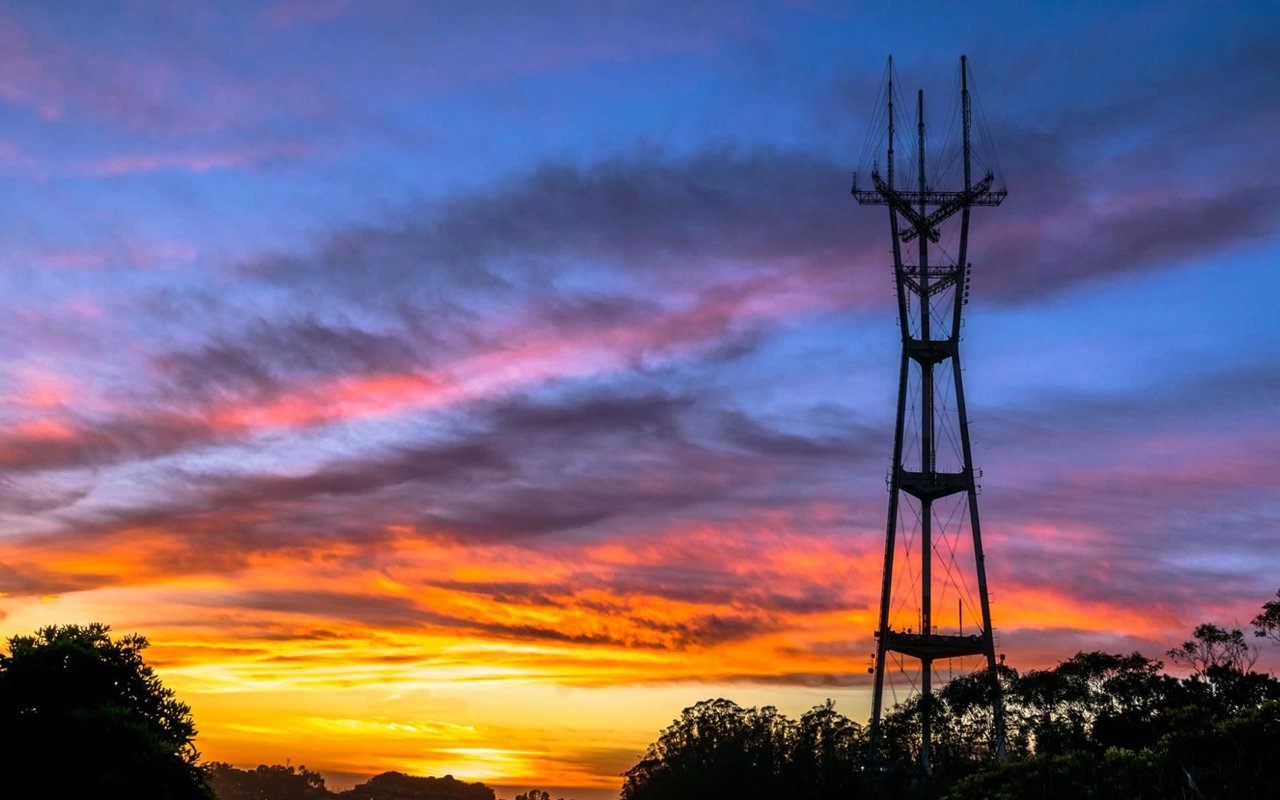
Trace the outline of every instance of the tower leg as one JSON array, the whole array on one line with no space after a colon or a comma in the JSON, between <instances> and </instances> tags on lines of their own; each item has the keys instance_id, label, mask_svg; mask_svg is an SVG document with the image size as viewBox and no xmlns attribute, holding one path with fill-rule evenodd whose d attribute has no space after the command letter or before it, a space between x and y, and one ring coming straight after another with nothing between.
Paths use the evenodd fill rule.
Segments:
<instances>
[{"instance_id":1,"label":"tower leg","mask_svg":"<svg viewBox=\"0 0 1280 800\"><path fill-rule=\"evenodd\" d=\"M894 459L890 477L890 495L883 569L879 619L877 632L872 715L868 754L869 761L874 764L879 758L881 717L883 712L883 694L894 559L900 478L898 466L903 448L905 418L908 388L909 357L904 345L900 368L898 402L895 432Z\"/></svg>"},{"instance_id":2,"label":"tower leg","mask_svg":"<svg viewBox=\"0 0 1280 800\"><path fill-rule=\"evenodd\" d=\"M923 771L926 775L931 775L933 767L932 760L932 690L931 683L932 661L928 659L921 659L921 739L920 764Z\"/></svg>"},{"instance_id":3,"label":"tower leg","mask_svg":"<svg viewBox=\"0 0 1280 800\"><path fill-rule=\"evenodd\" d=\"M992 701L994 746L997 758L1003 758L1007 752L1005 723L1003 715L1003 701L995 650L986 569L977 499L976 478L973 464L960 357L958 349L953 359L953 371L962 455L965 467L972 479L968 494L969 512L983 632L983 645L987 663Z\"/></svg>"}]
</instances>

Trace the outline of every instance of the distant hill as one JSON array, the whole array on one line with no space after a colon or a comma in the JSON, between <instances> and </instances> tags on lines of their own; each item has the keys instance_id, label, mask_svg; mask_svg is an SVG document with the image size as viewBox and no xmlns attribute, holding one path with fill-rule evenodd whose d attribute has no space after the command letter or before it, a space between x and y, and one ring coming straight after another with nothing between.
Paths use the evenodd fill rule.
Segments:
<instances>
[{"instance_id":1,"label":"distant hill","mask_svg":"<svg viewBox=\"0 0 1280 800\"><path fill-rule=\"evenodd\" d=\"M449 774L441 778L431 777L416 777L393 771L375 776L367 781L335 796L344 800L495 800L495 791L481 782L471 783L457 780Z\"/></svg>"},{"instance_id":2,"label":"distant hill","mask_svg":"<svg viewBox=\"0 0 1280 800\"><path fill-rule=\"evenodd\" d=\"M255 770L241 770L228 764L216 762L208 765L210 784L219 800L497 800L494 790L482 783L460 781L449 775L442 777L416 777L393 771L377 775L347 791L334 793L326 788L324 778L318 773L301 766L260 765Z\"/></svg>"}]
</instances>

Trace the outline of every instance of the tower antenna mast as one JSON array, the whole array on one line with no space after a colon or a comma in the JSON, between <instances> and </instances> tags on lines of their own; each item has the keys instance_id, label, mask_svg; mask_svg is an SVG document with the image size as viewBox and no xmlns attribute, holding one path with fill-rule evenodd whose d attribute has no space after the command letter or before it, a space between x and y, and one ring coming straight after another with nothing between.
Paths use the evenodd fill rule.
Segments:
<instances>
[{"instance_id":1,"label":"tower antenna mast","mask_svg":"<svg viewBox=\"0 0 1280 800\"><path fill-rule=\"evenodd\" d=\"M933 770L932 734L934 707L932 683L935 662L979 656L985 664L994 723L993 746L998 757L1005 754L1005 730L978 508L978 474L973 465L959 349L963 305L967 304L971 264L967 261L971 208L1001 205L1007 192L993 189L994 175L989 172L975 184L972 180L971 113L967 58L960 56L963 188L946 191L929 187L926 178L924 93L917 93L916 190L900 190L894 186L895 115L892 58L888 70L888 160L886 180L873 168L871 189L858 189L856 176L852 192L859 204L888 207L902 350L892 464L888 478L889 502L876 647L869 759L876 765L885 757L882 724L887 659L892 654L902 666L904 657L919 661L920 729L918 764L927 774ZM955 557L956 526L949 531L943 521L966 518L972 535L972 552L980 619L977 633L964 634L965 580ZM943 632L934 617L935 559L941 563L957 594L956 632ZM895 557L900 550L909 569L917 541L919 572L905 589L895 584ZM940 243L945 223L958 238L956 262L931 256L930 245ZM895 627L895 611L914 599L919 615ZM948 442L959 443L940 465L940 429ZM951 517L936 514L935 506L954 503ZM904 246L914 243L914 259L904 257ZM909 431L920 446L906 448ZM899 526L911 527L899 543ZM960 504L967 505L968 515L958 514ZM917 597L902 596L918 589ZM939 537L949 545L939 548Z\"/></svg>"}]
</instances>

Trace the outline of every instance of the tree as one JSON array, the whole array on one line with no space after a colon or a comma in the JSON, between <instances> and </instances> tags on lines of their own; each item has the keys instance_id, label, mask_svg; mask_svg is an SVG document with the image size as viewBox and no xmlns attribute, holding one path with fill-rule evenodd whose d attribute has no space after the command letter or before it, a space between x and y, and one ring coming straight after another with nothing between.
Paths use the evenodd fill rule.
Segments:
<instances>
[{"instance_id":1,"label":"tree","mask_svg":"<svg viewBox=\"0 0 1280 800\"><path fill-rule=\"evenodd\" d=\"M218 800L264 800L329 800L335 796L326 789L323 776L302 766L260 765L255 770L240 770L226 763L216 762L207 765L206 770L210 784Z\"/></svg>"},{"instance_id":2,"label":"tree","mask_svg":"<svg viewBox=\"0 0 1280 800\"><path fill-rule=\"evenodd\" d=\"M862 727L835 711L833 701L827 700L825 704L815 707L803 715L789 740L788 777L787 785L792 788L789 796L813 800L832 800L851 797L855 794L857 775L865 760L866 743Z\"/></svg>"},{"instance_id":3,"label":"tree","mask_svg":"<svg viewBox=\"0 0 1280 800\"><path fill-rule=\"evenodd\" d=\"M1211 623L1200 624L1194 631L1192 639L1185 641L1182 645L1167 652L1168 657L1175 663L1189 667L1197 674L1205 674L1213 667L1223 667L1239 672L1247 672L1258 660L1258 649L1247 642L1239 627L1228 630Z\"/></svg>"},{"instance_id":4,"label":"tree","mask_svg":"<svg viewBox=\"0 0 1280 800\"><path fill-rule=\"evenodd\" d=\"M13 795L49 798L128 797L143 800L207 800L211 798L193 741L196 733L189 707L177 700L142 659L141 653L149 644L138 634L111 639L107 625L92 624L45 627L32 636L15 636L8 640L8 654L0 653L0 771Z\"/></svg>"},{"instance_id":5,"label":"tree","mask_svg":"<svg viewBox=\"0 0 1280 800\"><path fill-rule=\"evenodd\" d=\"M993 691L999 688L1004 712L1006 749L1009 754L1024 753L1028 748L1026 728L1010 699L1014 695L1019 677L1017 671L1001 663L993 676L987 669L960 675L949 681L938 691L935 711L944 715L935 728L934 764L955 773L962 773L973 766L990 761L995 755L995 723L993 711Z\"/></svg>"},{"instance_id":6,"label":"tree","mask_svg":"<svg viewBox=\"0 0 1280 800\"><path fill-rule=\"evenodd\" d=\"M1271 639L1275 644L1280 644L1280 588L1276 593L1276 600L1269 601L1263 604L1262 611L1251 621L1257 637Z\"/></svg>"},{"instance_id":7,"label":"tree","mask_svg":"<svg viewBox=\"0 0 1280 800\"><path fill-rule=\"evenodd\" d=\"M1112 746L1133 747L1154 741L1162 707L1170 693L1176 691L1177 681L1160 673L1162 664L1135 653L1124 655L1095 651L1079 653L1052 669L1030 671L1017 678L1006 695L1011 739L1025 738L1038 755L1065 754L1082 750L1100 752Z\"/></svg>"},{"instance_id":8,"label":"tree","mask_svg":"<svg viewBox=\"0 0 1280 800\"><path fill-rule=\"evenodd\" d=\"M1200 716L1163 737L1157 749L1166 765L1165 785L1172 789L1180 784L1197 786L1197 793L1178 794L1170 790L1163 796L1172 797L1180 796L1258 800L1276 797L1275 766L1280 759L1280 702L1272 700L1244 710L1223 720L1211 722Z\"/></svg>"},{"instance_id":9,"label":"tree","mask_svg":"<svg viewBox=\"0 0 1280 800\"><path fill-rule=\"evenodd\" d=\"M744 709L728 699L701 701L685 710L649 747L644 758L624 774L622 800L702 800L713 797L728 797L737 800L759 800L792 795L783 785L783 773L794 725L772 707Z\"/></svg>"},{"instance_id":10,"label":"tree","mask_svg":"<svg viewBox=\"0 0 1280 800\"><path fill-rule=\"evenodd\" d=\"M1094 653L1094 663L1098 670L1091 736L1099 749L1117 748L1136 749L1153 743L1168 727L1168 710L1178 703L1183 695L1178 679L1162 673L1163 663L1134 652L1127 656Z\"/></svg>"},{"instance_id":11,"label":"tree","mask_svg":"<svg viewBox=\"0 0 1280 800\"><path fill-rule=\"evenodd\" d=\"M513 800L553 800L552 796L548 791L536 789L531 789L526 792L522 793L516 795ZM564 798L559 798L559 800L564 800Z\"/></svg>"},{"instance_id":12,"label":"tree","mask_svg":"<svg viewBox=\"0 0 1280 800\"><path fill-rule=\"evenodd\" d=\"M943 800L967 800L972 797L987 800L1023 800L1028 797L1040 800L1076 800L1081 797L1096 800L1161 800L1197 796L1182 793L1178 784L1167 787L1162 785L1162 771L1166 766L1161 754L1147 750L1135 751L1113 749L1100 756L1079 752L1029 757L1015 757L992 763L951 785L943 796Z\"/></svg>"}]
</instances>

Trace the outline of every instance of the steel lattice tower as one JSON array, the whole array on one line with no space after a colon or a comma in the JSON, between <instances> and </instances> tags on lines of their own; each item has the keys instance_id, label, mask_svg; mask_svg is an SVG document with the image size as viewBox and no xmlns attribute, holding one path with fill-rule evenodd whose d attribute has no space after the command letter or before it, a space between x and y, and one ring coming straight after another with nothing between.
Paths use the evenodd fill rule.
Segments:
<instances>
[{"instance_id":1,"label":"steel lattice tower","mask_svg":"<svg viewBox=\"0 0 1280 800\"><path fill-rule=\"evenodd\" d=\"M972 114L967 61L962 55L960 86L962 188L943 191L926 181L924 91L917 93L914 171L905 188L895 184L893 60L887 70L887 170L882 177L878 165L872 172L873 189L858 189L856 173L852 192L859 204L888 206L902 351L892 464L888 476L889 504L875 661L869 759L876 763L880 755L887 655L894 654L904 675L903 656L919 661L920 731L920 768L932 771L933 664L971 656L983 660L990 682L996 754L1004 755L1004 726L977 500L979 489L973 464L960 361L960 333L969 284L968 244L971 208L1000 205L1007 192L994 189L992 172L973 183L971 141ZM942 578L968 590L967 577L954 558L966 500L972 540L971 563L976 579L980 621L977 632L964 633L964 596L957 587L956 629L938 624L934 593L940 584L933 570L936 561L947 569ZM917 552L913 540L918 535L919 572L906 590L895 591L895 554L902 545L903 559L909 567ZM909 601L919 603L907 627L892 628L891 610ZM948 222L948 243L957 243L954 264L938 244L944 222ZM952 509L949 532L937 507L945 502ZM948 439L947 463L939 464L939 438ZM939 547L938 536L949 537L951 562L946 562L947 546ZM930 244L944 255L931 261ZM897 542L901 527L909 527L903 542ZM899 523L908 508L907 523Z\"/></svg>"}]
</instances>

